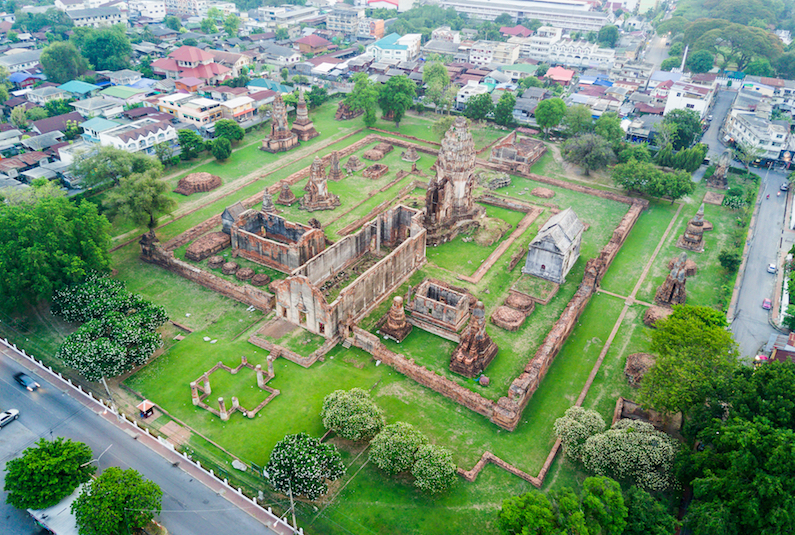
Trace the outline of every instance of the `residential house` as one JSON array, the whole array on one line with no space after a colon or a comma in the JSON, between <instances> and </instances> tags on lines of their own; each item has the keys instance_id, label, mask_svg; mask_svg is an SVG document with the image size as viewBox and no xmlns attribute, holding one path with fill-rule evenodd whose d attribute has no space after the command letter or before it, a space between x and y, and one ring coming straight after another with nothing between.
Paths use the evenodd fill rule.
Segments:
<instances>
[{"instance_id":1,"label":"residential house","mask_svg":"<svg viewBox=\"0 0 795 535\"><path fill-rule=\"evenodd\" d=\"M46 76L42 74L31 74L25 71L11 73L7 80L14 84L15 89L24 89L46 79Z\"/></svg>"},{"instance_id":2,"label":"residential house","mask_svg":"<svg viewBox=\"0 0 795 535\"><path fill-rule=\"evenodd\" d=\"M460 43L461 39L461 32L452 30L449 26L444 26L436 29L432 31L431 36L431 40L439 41L443 41L453 43Z\"/></svg>"},{"instance_id":3,"label":"residential house","mask_svg":"<svg viewBox=\"0 0 795 535\"><path fill-rule=\"evenodd\" d=\"M377 62L386 59L390 59L399 61L411 61L418 57L420 52L421 34L407 34L401 37L398 33L393 33L380 40L367 46L366 51L367 54L374 57Z\"/></svg>"},{"instance_id":4,"label":"residential house","mask_svg":"<svg viewBox=\"0 0 795 535\"><path fill-rule=\"evenodd\" d=\"M137 17L149 19L153 21L159 22L164 20L166 15L166 4L165 0L128 0L128 5L130 13L136 13Z\"/></svg>"},{"instance_id":5,"label":"residential house","mask_svg":"<svg viewBox=\"0 0 795 535\"><path fill-rule=\"evenodd\" d=\"M264 47L263 62L272 65L279 67L290 66L294 65L300 62L302 58L300 53L293 49L273 44Z\"/></svg>"},{"instance_id":6,"label":"residential house","mask_svg":"<svg viewBox=\"0 0 795 535\"><path fill-rule=\"evenodd\" d=\"M153 155L155 151L154 147L159 143L175 143L177 136L177 131L170 121L159 120L152 118L144 118L139 120L105 129L97 133L99 139L98 143L93 141L89 143L85 142L77 143L60 148L58 152L62 162L70 164L76 159L91 153L96 145L105 146L112 146L118 149L133 153L140 152Z\"/></svg>"},{"instance_id":7,"label":"residential house","mask_svg":"<svg viewBox=\"0 0 795 535\"><path fill-rule=\"evenodd\" d=\"M65 92L72 98L79 100L90 98L96 95L102 87L78 80L72 80L57 87Z\"/></svg>"},{"instance_id":8,"label":"residential house","mask_svg":"<svg viewBox=\"0 0 795 535\"><path fill-rule=\"evenodd\" d=\"M120 115L124 110L123 104L114 99L107 99L102 96L97 96L77 101L70 103L81 116L86 118L99 117L111 118Z\"/></svg>"},{"instance_id":9,"label":"residential house","mask_svg":"<svg viewBox=\"0 0 795 535\"><path fill-rule=\"evenodd\" d=\"M473 96L483 94L487 94L490 92L488 86L472 81L470 81L459 90L456 97L456 105L459 110L465 108L467 101Z\"/></svg>"},{"instance_id":10,"label":"residential house","mask_svg":"<svg viewBox=\"0 0 795 535\"><path fill-rule=\"evenodd\" d=\"M111 84L118 86L134 84L142 79L142 76L140 72L128 69L125 69L113 72L108 75Z\"/></svg>"},{"instance_id":11,"label":"residential house","mask_svg":"<svg viewBox=\"0 0 795 535\"><path fill-rule=\"evenodd\" d=\"M223 116L223 108L221 108L221 103L204 97L197 97L191 94L177 93L178 94L169 95L162 97L158 100L158 107L161 112L168 113L182 121L201 127L209 126L214 123Z\"/></svg>"},{"instance_id":12,"label":"residential house","mask_svg":"<svg viewBox=\"0 0 795 535\"><path fill-rule=\"evenodd\" d=\"M215 63L226 67L230 69L229 76L235 78L240 75L244 68L252 65L253 63L252 59L248 56L242 53L236 53L218 50L207 50L208 53L212 55Z\"/></svg>"},{"instance_id":13,"label":"residential house","mask_svg":"<svg viewBox=\"0 0 795 535\"><path fill-rule=\"evenodd\" d=\"M689 109L694 111L698 114L700 119L705 119L712 104L717 88L717 83L710 86L693 84L682 82L675 82L669 91L665 106L665 114L676 109Z\"/></svg>"},{"instance_id":14,"label":"residential house","mask_svg":"<svg viewBox=\"0 0 795 535\"><path fill-rule=\"evenodd\" d=\"M256 109L254 105L255 100L248 96L241 96L220 103L222 110L223 118L234 120L239 123L247 121L252 119L255 113Z\"/></svg>"},{"instance_id":15,"label":"residential house","mask_svg":"<svg viewBox=\"0 0 795 535\"><path fill-rule=\"evenodd\" d=\"M506 65L514 64L519 59L519 47L516 45L502 42L481 40L476 42L471 48L469 52L469 61L476 66L483 66L495 63Z\"/></svg>"},{"instance_id":16,"label":"residential house","mask_svg":"<svg viewBox=\"0 0 795 535\"><path fill-rule=\"evenodd\" d=\"M96 8L67 11L67 15L71 20L75 27L91 27L96 28L120 24L127 25L127 18L126 13L115 7L96 7Z\"/></svg>"},{"instance_id":17,"label":"residential house","mask_svg":"<svg viewBox=\"0 0 795 535\"><path fill-rule=\"evenodd\" d=\"M284 85L268 79L260 78L256 78L251 80L246 86L249 91L268 90L274 91L283 94L289 93L293 91L293 87Z\"/></svg>"},{"instance_id":18,"label":"residential house","mask_svg":"<svg viewBox=\"0 0 795 535\"><path fill-rule=\"evenodd\" d=\"M516 37L524 38L529 37L535 32L521 25L517 25L512 27L505 26L501 27L499 31L505 38Z\"/></svg>"},{"instance_id":19,"label":"residential house","mask_svg":"<svg viewBox=\"0 0 795 535\"><path fill-rule=\"evenodd\" d=\"M204 80L206 84L210 85L229 77L231 69L215 62L212 54L199 48L190 46L182 46L165 57L154 61L151 65L155 73L171 78L177 78L194 77Z\"/></svg>"},{"instance_id":20,"label":"residential house","mask_svg":"<svg viewBox=\"0 0 795 535\"><path fill-rule=\"evenodd\" d=\"M13 73L31 69L39 64L40 57L43 49L35 49L29 51L14 49L16 51L9 51L4 55L0 57L0 66L4 67Z\"/></svg>"},{"instance_id":21,"label":"residential house","mask_svg":"<svg viewBox=\"0 0 795 535\"><path fill-rule=\"evenodd\" d=\"M204 81L198 78L190 77L186 77L175 80L175 89L178 91L186 91L190 93L197 93L200 89L206 85Z\"/></svg>"},{"instance_id":22,"label":"residential house","mask_svg":"<svg viewBox=\"0 0 795 535\"><path fill-rule=\"evenodd\" d=\"M551 80L564 86L568 86L572 81L575 74L575 71L556 66L549 69L544 77L545 78Z\"/></svg>"},{"instance_id":23,"label":"residential house","mask_svg":"<svg viewBox=\"0 0 795 535\"><path fill-rule=\"evenodd\" d=\"M314 34L310 34L295 41L299 51L303 54L308 54L317 55L326 52L332 44L331 42Z\"/></svg>"},{"instance_id":24,"label":"residential house","mask_svg":"<svg viewBox=\"0 0 795 535\"><path fill-rule=\"evenodd\" d=\"M39 134L46 134L46 133L58 130L63 132L67 130L67 123L73 122L79 125L84 121L83 117L77 112L69 112L69 113L51 117L35 121L31 124L31 130Z\"/></svg>"},{"instance_id":25,"label":"residential house","mask_svg":"<svg viewBox=\"0 0 795 535\"><path fill-rule=\"evenodd\" d=\"M115 101L123 105L131 105L139 103L145 100L150 91L138 89L125 86L112 86L101 91L100 95L109 100Z\"/></svg>"},{"instance_id":26,"label":"residential house","mask_svg":"<svg viewBox=\"0 0 795 535\"><path fill-rule=\"evenodd\" d=\"M57 87L45 86L30 91L25 95L29 101L30 101L43 107L48 102L56 100L61 100L69 98L69 94Z\"/></svg>"},{"instance_id":27,"label":"residential house","mask_svg":"<svg viewBox=\"0 0 795 535\"><path fill-rule=\"evenodd\" d=\"M538 69L538 65L523 63L519 63L517 64L500 66L500 71L509 76L511 80L516 81L535 75Z\"/></svg>"},{"instance_id":28,"label":"residential house","mask_svg":"<svg viewBox=\"0 0 795 535\"><path fill-rule=\"evenodd\" d=\"M99 117L94 117L82 123L81 126L83 132L80 137L87 143L100 143L100 133L116 128L120 123L109 120Z\"/></svg>"}]
</instances>

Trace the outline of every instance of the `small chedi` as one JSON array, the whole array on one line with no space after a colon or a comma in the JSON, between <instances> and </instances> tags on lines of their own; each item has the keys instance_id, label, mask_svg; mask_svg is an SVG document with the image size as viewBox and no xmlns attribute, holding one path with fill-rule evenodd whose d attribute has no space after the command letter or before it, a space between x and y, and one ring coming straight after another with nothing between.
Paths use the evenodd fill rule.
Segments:
<instances>
[{"instance_id":1,"label":"small chedi","mask_svg":"<svg viewBox=\"0 0 795 535\"><path fill-rule=\"evenodd\" d=\"M661 305L669 305L684 304L686 300L686 287L687 273L686 275L687 254L682 252L668 275L663 283L658 289L655 296L655 302Z\"/></svg>"},{"instance_id":2,"label":"small chedi","mask_svg":"<svg viewBox=\"0 0 795 535\"><path fill-rule=\"evenodd\" d=\"M716 168L712 176L707 181L707 186L720 189L727 189L728 187L727 174L733 157L731 148L727 148L721 155L717 161Z\"/></svg>"},{"instance_id":3,"label":"small chedi","mask_svg":"<svg viewBox=\"0 0 795 535\"><path fill-rule=\"evenodd\" d=\"M352 110L351 107L343 102L341 101L335 114L335 120L349 120L359 116L364 113L364 109L356 110Z\"/></svg>"},{"instance_id":4,"label":"small chedi","mask_svg":"<svg viewBox=\"0 0 795 535\"><path fill-rule=\"evenodd\" d=\"M272 195L266 189L263 193L262 211L268 213L275 213L275 207L273 201Z\"/></svg>"},{"instance_id":5,"label":"small chedi","mask_svg":"<svg viewBox=\"0 0 795 535\"><path fill-rule=\"evenodd\" d=\"M393 298L393 303L387 315L386 321L380 329L381 334L392 338L398 342L402 342L412 330L413 326L407 322L403 304L403 297L397 296Z\"/></svg>"},{"instance_id":6,"label":"small chedi","mask_svg":"<svg viewBox=\"0 0 795 535\"><path fill-rule=\"evenodd\" d=\"M401 152L401 160L411 163L417 162L420 158L420 156L413 145L409 145L406 151Z\"/></svg>"},{"instance_id":7,"label":"small chedi","mask_svg":"<svg viewBox=\"0 0 795 535\"><path fill-rule=\"evenodd\" d=\"M704 246L703 235L705 231L713 229L712 224L704 220L704 204L702 203L694 218L690 220L684 233L677 242L677 247L700 253L704 251Z\"/></svg>"},{"instance_id":8,"label":"small chedi","mask_svg":"<svg viewBox=\"0 0 795 535\"><path fill-rule=\"evenodd\" d=\"M550 218L530 244L525 265L522 269L522 273L536 276L563 285L566 276L578 259L584 226L571 207Z\"/></svg>"},{"instance_id":9,"label":"small chedi","mask_svg":"<svg viewBox=\"0 0 795 535\"><path fill-rule=\"evenodd\" d=\"M369 160L377 161L384 158L387 154L394 150L393 145L385 142L381 142L374 147L364 152L363 157Z\"/></svg>"},{"instance_id":10,"label":"small chedi","mask_svg":"<svg viewBox=\"0 0 795 535\"><path fill-rule=\"evenodd\" d=\"M311 167L309 180L304 188L305 194L301 199L300 208L307 211L324 210L332 210L341 204L339 196L329 193L325 172L325 166L320 158L316 157Z\"/></svg>"},{"instance_id":11,"label":"small chedi","mask_svg":"<svg viewBox=\"0 0 795 535\"><path fill-rule=\"evenodd\" d=\"M476 158L473 138L463 117L458 117L443 138L436 165L436 176L430 179L426 195L425 218L425 226L427 230L427 243L433 245L443 243L454 238L461 232L479 225L479 219L485 215L485 209L475 204L472 193L475 181L474 175Z\"/></svg>"},{"instance_id":12,"label":"small chedi","mask_svg":"<svg viewBox=\"0 0 795 535\"><path fill-rule=\"evenodd\" d=\"M285 182L282 182L280 192L275 202L281 205L290 206L297 201L297 197L295 195L292 191L289 184Z\"/></svg>"},{"instance_id":13,"label":"small chedi","mask_svg":"<svg viewBox=\"0 0 795 535\"><path fill-rule=\"evenodd\" d=\"M345 177L345 173L341 166L338 151L333 151L331 155L330 167L327 179L334 182L341 181Z\"/></svg>"},{"instance_id":14,"label":"small chedi","mask_svg":"<svg viewBox=\"0 0 795 535\"><path fill-rule=\"evenodd\" d=\"M270 135L262 140L261 150L273 153L288 151L300 145L298 135L291 131L288 123L286 106L282 98L281 94L277 94L274 101L271 114L271 128Z\"/></svg>"},{"instance_id":15,"label":"small chedi","mask_svg":"<svg viewBox=\"0 0 795 535\"><path fill-rule=\"evenodd\" d=\"M478 376L490 363L497 354L498 347L485 331L486 320L485 315L485 308L482 302L478 301L473 310L467 328L462 336L458 347L454 350L449 367L451 371L472 378Z\"/></svg>"},{"instance_id":16,"label":"small chedi","mask_svg":"<svg viewBox=\"0 0 795 535\"><path fill-rule=\"evenodd\" d=\"M365 168L366 164L362 161L355 155L351 155L345 165L345 170L349 173L353 173L361 170Z\"/></svg>"},{"instance_id":17,"label":"small chedi","mask_svg":"<svg viewBox=\"0 0 795 535\"><path fill-rule=\"evenodd\" d=\"M179 180L178 185L174 192L183 195L187 196L194 193L210 191L220 186L222 182L220 177L206 172L201 172L197 173L192 173L185 177Z\"/></svg>"},{"instance_id":18,"label":"small chedi","mask_svg":"<svg viewBox=\"0 0 795 535\"><path fill-rule=\"evenodd\" d=\"M307 141L320 135L315 128L313 123L308 116L308 112L303 90L301 90L299 96L297 107L297 115L291 130L297 136L300 141Z\"/></svg>"}]
</instances>

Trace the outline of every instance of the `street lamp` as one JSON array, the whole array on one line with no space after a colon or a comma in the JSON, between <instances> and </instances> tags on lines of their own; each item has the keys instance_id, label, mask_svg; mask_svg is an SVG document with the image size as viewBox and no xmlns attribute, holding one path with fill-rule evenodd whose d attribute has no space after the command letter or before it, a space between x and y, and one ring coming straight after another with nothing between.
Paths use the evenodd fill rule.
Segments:
<instances>
[{"instance_id":1,"label":"street lamp","mask_svg":"<svg viewBox=\"0 0 795 535\"><path fill-rule=\"evenodd\" d=\"M93 459L87 462L80 465L81 468L84 467L93 462L97 462L98 468L99 466L99 461L104 454L111 448L113 444L111 443L99 456L97 459Z\"/></svg>"}]
</instances>

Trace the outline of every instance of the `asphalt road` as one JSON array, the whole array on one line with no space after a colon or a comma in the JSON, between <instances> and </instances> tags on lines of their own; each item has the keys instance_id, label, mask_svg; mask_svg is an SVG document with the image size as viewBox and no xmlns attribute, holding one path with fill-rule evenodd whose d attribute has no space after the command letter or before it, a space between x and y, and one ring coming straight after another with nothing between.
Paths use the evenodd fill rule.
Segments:
<instances>
[{"instance_id":1,"label":"asphalt road","mask_svg":"<svg viewBox=\"0 0 795 535\"><path fill-rule=\"evenodd\" d=\"M659 70L662 61L668 58L668 47L665 46L666 36L655 35L646 49L644 57L644 61L655 64L655 70Z\"/></svg>"},{"instance_id":2,"label":"asphalt road","mask_svg":"<svg viewBox=\"0 0 795 535\"><path fill-rule=\"evenodd\" d=\"M20 411L20 418L0 430L0 489L3 483L5 464L41 438L64 436L90 445L96 458L110 446L97 463L100 471L111 466L136 469L146 478L156 482L163 490L162 511L159 520L173 535L276 534L240 509L155 453L150 449L34 373L28 373L42 385L41 389L31 393L19 386L13 379L13 375L25 368L3 354L0 358L0 409L15 408ZM27 513L6 505L4 491L0 497L0 534L26 535L40 533Z\"/></svg>"}]
</instances>

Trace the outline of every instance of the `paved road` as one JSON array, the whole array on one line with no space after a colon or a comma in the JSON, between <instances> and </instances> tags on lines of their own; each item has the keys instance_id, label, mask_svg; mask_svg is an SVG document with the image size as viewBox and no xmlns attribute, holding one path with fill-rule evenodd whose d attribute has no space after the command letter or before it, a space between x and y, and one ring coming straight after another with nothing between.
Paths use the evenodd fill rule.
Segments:
<instances>
[{"instance_id":1,"label":"paved road","mask_svg":"<svg viewBox=\"0 0 795 535\"><path fill-rule=\"evenodd\" d=\"M659 70L662 61L668 58L668 47L665 46L666 36L655 35L652 39L645 52L644 61L655 64L655 70Z\"/></svg>"},{"instance_id":2,"label":"paved road","mask_svg":"<svg viewBox=\"0 0 795 535\"><path fill-rule=\"evenodd\" d=\"M240 509L155 453L146 446L52 385L37 374L31 373L43 387L32 394L13 382L13 374L25 368L8 357L3 347L0 351L0 407L20 409L20 418L0 430L0 489L3 483L5 464L40 438L63 436L87 443L98 457L109 445L111 448L99 459L99 471L114 466L137 469L145 477L156 482L163 491L161 522L173 535L218 535L231 533L276 535L274 532ZM15 509L5 503L5 492L0 498L0 534L24 535L40 533L26 513Z\"/></svg>"},{"instance_id":3,"label":"paved road","mask_svg":"<svg viewBox=\"0 0 795 535\"><path fill-rule=\"evenodd\" d=\"M732 91L723 90L719 92L712 110L713 120L702 138L702 142L709 144L708 156L714 160L723 153L726 147L720 142L720 130L731 107L731 105L737 93Z\"/></svg>"}]
</instances>

